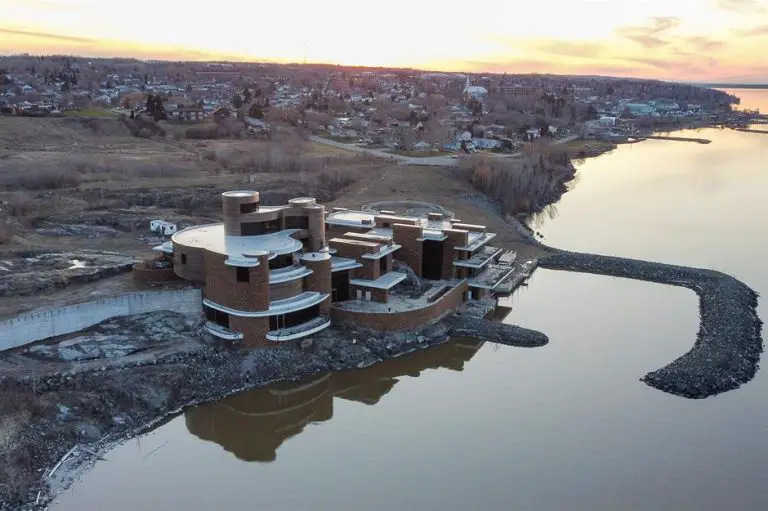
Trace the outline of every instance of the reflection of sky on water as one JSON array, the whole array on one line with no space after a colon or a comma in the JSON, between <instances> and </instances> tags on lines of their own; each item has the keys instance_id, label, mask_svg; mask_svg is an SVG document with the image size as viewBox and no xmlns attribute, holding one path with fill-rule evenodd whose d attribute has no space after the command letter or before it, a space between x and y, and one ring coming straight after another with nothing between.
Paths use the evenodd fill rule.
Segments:
<instances>
[{"instance_id":1,"label":"reflection of sky on water","mask_svg":"<svg viewBox=\"0 0 768 511\"><path fill-rule=\"evenodd\" d=\"M689 350L694 341L698 323L697 297L689 290L620 279L540 270L513 298L510 321L545 332L551 344L537 349L481 348L459 372L442 369L395 377L398 384L371 388L388 389L371 407L363 399L331 398L333 387L317 401L332 401L332 419L310 407L279 428L245 420L240 425L212 407L203 409L207 442L189 433L183 417L118 448L62 497L56 509L215 509L257 508L274 510L509 509L556 510L677 509L765 509L768 505L766 424L768 381L764 369L743 388L701 401L686 400L649 388L637 379ZM765 266L768 175L768 136L705 129L697 134L714 140L711 145L648 141L584 163L578 186L557 205L558 216L544 220L540 228L552 246L722 269L768 296L768 270ZM277 452L274 463L245 463L230 452L261 441ZM758 304L761 317L768 318L765 298ZM245 396L239 410L257 406Z\"/></svg>"}]
</instances>

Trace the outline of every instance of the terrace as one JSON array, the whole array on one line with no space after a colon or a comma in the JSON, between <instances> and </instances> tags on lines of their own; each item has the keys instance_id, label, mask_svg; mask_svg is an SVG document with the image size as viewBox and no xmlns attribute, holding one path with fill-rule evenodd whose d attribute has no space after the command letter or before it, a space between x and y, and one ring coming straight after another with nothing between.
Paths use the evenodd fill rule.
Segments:
<instances>
[{"instance_id":1,"label":"terrace","mask_svg":"<svg viewBox=\"0 0 768 511\"><path fill-rule=\"evenodd\" d=\"M503 252L503 250L495 247L485 246L475 253L471 258L464 260L454 261L454 266L467 268L478 269L483 268Z\"/></svg>"},{"instance_id":2,"label":"terrace","mask_svg":"<svg viewBox=\"0 0 768 511\"><path fill-rule=\"evenodd\" d=\"M477 276L469 280L469 286L475 288L490 290L494 290L508 277L514 272L514 267L508 265L490 264Z\"/></svg>"}]
</instances>

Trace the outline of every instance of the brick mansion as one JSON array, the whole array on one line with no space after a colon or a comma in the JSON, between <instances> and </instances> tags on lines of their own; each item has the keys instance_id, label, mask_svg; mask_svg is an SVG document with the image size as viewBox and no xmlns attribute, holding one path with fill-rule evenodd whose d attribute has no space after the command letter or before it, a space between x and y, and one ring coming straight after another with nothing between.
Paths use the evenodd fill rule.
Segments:
<instances>
[{"instance_id":1,"label":"brick mansion","mask_svg":"<svg viewBox=\"0 0 768 511\"><path fill-rule=\"evenodd\" d=\"M470 302L481 303L491 311L515 270L516 253L491 246L496 234L487 232L485 226L464 223L447 213L399 214L392 210L358 211L336 208L329 212L313 198L295 198L280 206L263 206L256 191L230 191L222 194L223 222L180 230L156 250L163 252L176 276L202 285L206 330L215 337L248 347L267 347L278 343L307 338L333 325L349 324L380 331L407 330L434 322Z\"/></svg>"}]
</instances>

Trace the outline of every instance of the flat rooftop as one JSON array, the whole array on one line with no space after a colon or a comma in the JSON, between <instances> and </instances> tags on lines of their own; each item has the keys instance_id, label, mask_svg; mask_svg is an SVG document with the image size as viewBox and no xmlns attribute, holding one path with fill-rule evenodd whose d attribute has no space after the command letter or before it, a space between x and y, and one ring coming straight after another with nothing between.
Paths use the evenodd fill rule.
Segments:
<instances>
[{"instance_id":1,"label":"flat rooftop","mask_svg":"<svg viewBox=\"0 0 768 511\"><path fill-rule=\"evenodd\" d=\"M491 241L496 237L496 233L488 233L476 232L470 231L468 237L468 241L467 245L454 247L454 250L461 250L473 252L481 248L485 245Z\"/></svg>"},{"instance_id":2,"label":"flat rooftop","mask_svg":"<svg viewBox=\"0 0 768 511\"><path fill-rule=\"evenodd\" d=\"M427 229L434 231L440 231L454 228L453 224L449 218L445 218L438 220L431 220L426 217L416 217L401 215L388 215L371 212L343 210L330 213L326 218L326 223L330 225L357 227L370 227L374 235L392 236L392 230L375 226L375 217L379 216L392 219L392 223L398 223L396 219L405 219Z\"/></svg>"},{"instance_id":3,"label":"flat rooftop","mask_svg":"<svg viewBox=\"0 0 768 511\"><path fill-rule=\"evenodd\" d=\"M172 236L172 241L186 246L204 249L228 256L236 262L240 260L255 261L255 255L261 252L265 252L272 256L292 253L302 249L302 243L290 236L299 230L291 229L265 235L251 236L226 236L223 223L218 223L188 228L178 232Z\"/></svg>"},{"instance_id":4,"label":"flat rooftop","mask_svg":"<svg viewBox=\"0 0 768 511\"><path fill-rule=\"evenodd\" d=\"M394 271L389 271L375 280L361 279L356 278L350 280L350 284L355 286L371 288L383 290L388 290L407 278L407 274Z\"/></svg>"}]
</instances>

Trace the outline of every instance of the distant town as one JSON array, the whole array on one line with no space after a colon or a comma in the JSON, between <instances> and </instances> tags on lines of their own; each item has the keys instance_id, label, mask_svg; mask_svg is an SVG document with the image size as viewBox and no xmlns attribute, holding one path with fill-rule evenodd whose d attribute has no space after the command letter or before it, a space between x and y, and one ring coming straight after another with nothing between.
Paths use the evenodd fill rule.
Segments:
<instances>
[{"instance_id":1,"label":"distant town","mask_svg":"<svg viewBox=\"0 0 768 511\"><path fill-rule=\"evenodd\" d=\"M36 116L89 116L118 115L133 120L141 113L185 127L176 138L268 137L274 125L290 126L330 143L347 144L413 156L474 153L478 151L513 153L542 137L568 144L578 139L596 139L618 143L630 141L656 131L721 124L740 124L740 117L757 114L735 110L739 98L701 86L632 79L538 75L468 74L330 66L229 63L151 62L126 59L96 59L61 56L17 56L0 58L0 112L9 115ZM135 136L152 137L158 127L131 123ZM225 123L223 118L242 121Z\"/></svg>"}]
</instances>

